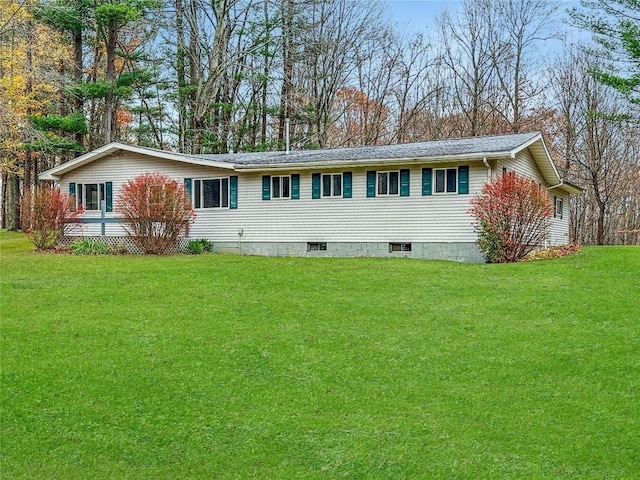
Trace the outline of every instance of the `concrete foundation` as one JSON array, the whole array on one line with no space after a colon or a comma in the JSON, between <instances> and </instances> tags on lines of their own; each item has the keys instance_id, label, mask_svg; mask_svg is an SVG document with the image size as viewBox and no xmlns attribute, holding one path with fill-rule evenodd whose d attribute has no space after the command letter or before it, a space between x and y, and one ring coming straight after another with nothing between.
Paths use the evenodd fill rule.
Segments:
<instances>
[{"instance_id":1,"label":"concrete foundation","mask_svg":"<svg viewBox=\"0 0 640 480\"><path fill-rule=\"evenodd\" d=\"M484 259L474 243L411 243L411 251L390 251L390 242L326 242L326 250L309 250L309 244L305 242L215 242L214 246L215 252L226 253L238 253L248 255L274 256L315 257L383 257L388 258L401 257L421 259L430 259L477 263L484 263Z\"/></svg>"}]
</instances>

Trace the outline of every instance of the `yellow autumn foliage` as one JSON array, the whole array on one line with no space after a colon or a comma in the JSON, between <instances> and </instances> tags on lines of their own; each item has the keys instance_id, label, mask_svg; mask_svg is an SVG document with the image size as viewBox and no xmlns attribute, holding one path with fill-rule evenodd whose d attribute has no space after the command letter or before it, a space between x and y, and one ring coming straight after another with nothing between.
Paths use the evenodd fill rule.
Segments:
<instances>
[{"instance_id":1,"label":"yellow autumn foliage","mask_svg":"<svg viewBox=\"0 0 640 480\"><path fill-rule=\"evenodd\" d=\"M36 134L29 126L27 114L43 114L51 111L63 87L58 70L69 62L70 53L58 33L34 21L29 9L33 1L3 0L0 4L0 124L0 156L5 158L0 164L0 168L8 168L7 158L15 158L15 153L25 139L31 138Z\"/></svg>"}]
</instances>

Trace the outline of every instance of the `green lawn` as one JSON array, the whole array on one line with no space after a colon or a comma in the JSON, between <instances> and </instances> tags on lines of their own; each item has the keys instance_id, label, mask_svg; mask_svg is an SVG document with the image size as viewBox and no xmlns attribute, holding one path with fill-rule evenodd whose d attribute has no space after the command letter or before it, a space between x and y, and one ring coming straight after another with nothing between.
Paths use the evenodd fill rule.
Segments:
<instances>
[{"instance_id":1,"label":"green lawn","mask_svg":"<svg viewBox=\"0 0 640 480\"><path fill-rule=\"evenodd\" d=\"M296 479L300 478L403 479L637 479L640 462L640 247L586 248L574 257L512 265L478 265L396 259L313 259L248 257L224 255L152 257L120 256L92 257L33 253L22 235L1 232L1 415L0 476L4 479Z\"/></svg>"}]
</instances>

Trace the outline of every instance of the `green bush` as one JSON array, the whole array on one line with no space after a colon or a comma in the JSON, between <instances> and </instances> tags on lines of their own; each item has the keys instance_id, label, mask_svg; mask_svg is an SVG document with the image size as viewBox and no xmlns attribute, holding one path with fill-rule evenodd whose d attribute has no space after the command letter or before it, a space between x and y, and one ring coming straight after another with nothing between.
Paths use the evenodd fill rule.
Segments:
<instances>
[{"instance_id":1,"label":"green bush","mask_svg":"<svg viewBox=\"0 0 640 480\"><path fill-rule=\"evenodd\" d=\"M206 252L213 252L213 243L206 239L194 239L196 240L191 240L187 243L186 250L188 253L195 254L200 254Z\"/></svg>"},{"instance_id":2,"label":"green bush","mask_svg":"<svg viewBox=\"0 0 640 480\"><path fill-rule=\"evenodd\" d=\"M73 254L82 255L91 255L110 254L110 248L104 243L94 239L86 238L75 241L72 245L70 249Z\"/></svg>"}]
</instances>

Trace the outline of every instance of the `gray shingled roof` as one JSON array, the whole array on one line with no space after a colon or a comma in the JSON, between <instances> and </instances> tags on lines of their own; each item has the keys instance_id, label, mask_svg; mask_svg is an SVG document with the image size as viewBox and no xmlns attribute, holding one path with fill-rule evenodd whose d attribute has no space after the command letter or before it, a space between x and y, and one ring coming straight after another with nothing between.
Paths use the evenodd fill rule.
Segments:
<instances>
[{"instance_id":1,"label":"gray shingled roof","mask_svg":"<svg viewBox=\"0 0 640 480\"><path fill-rule=\"evenodd\" d=\"M315 150L292 151L288 154L282 151L274 152L197 155L191 156L203 159L237 165L283 165L293 163L327 163L348 161L352 162L376 160L414 158L454 157L458 156L488 154L489 155L506 154L516 149L540 134L536 133L530 133L464 138L423 142L392 145L338 148Z\"/></svg>"}]
</instances>

